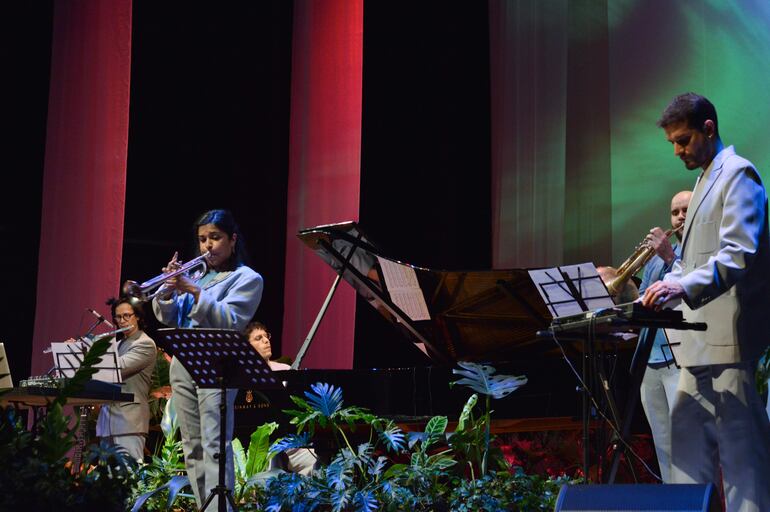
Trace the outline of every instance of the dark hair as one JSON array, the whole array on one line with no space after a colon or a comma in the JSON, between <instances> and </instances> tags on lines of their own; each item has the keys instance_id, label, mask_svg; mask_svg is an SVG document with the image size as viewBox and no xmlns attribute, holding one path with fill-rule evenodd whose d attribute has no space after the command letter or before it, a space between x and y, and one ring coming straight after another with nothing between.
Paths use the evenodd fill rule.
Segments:
<instances>
[{"instance_id":1,"label":"dark hair","mask_svg":"<svg viewBox=\"0 0 770 512\"><path fill-rule=\"evenodd\" d=\"M197 246L198 228L208 224L213 224L219 229L225 232L231 240L237 234L234 250L229 260L223 265L226 270L233 270L247 262L248 258L245 248L245 240L231 212L223 209L215 209L203 213L194 224L193 229Z\"/></svg>"},{"instance_id":2,"label":"dark hair","mask_svg":"<svg viewBox=\"0 0 770 512\"><path fill-rule=\"evenodd\" d=\"M707 120L713 120L715 129L715 135L719 137L717 114L714 106L708 99L693 92L689 92L676 96L664 110L660 118L657 122L657 127L664 128L677 122L686 121L689 127L702 132L704 124Z\"/></svg>"},{"instance_id":3,"label":"dark hair","mask_svg":"<svg viewBox=\"0 0 770 512\"><path fill-rule=\"evenodd\" d=\"M144 331L145 327L143 307L142 303L138 303L130 297L122 296L118 299L112 298L108 299L106 303L111 307L111 315L114 321L116 313L116 309L119 305L124 304L130 305L137 319L138 329Z\"/></svg>"},{"instance_id":4,"label":"dark hair","mask_svg":"<svg viewBox=\"0 0 770 512\"><path fill-rule=\"evenodd\" d=\"M266 332L268 332L266 325L261 322L257 321L252 321L254 322L249 323L244 330L244 335L248 338L251 333L252 332L259 329L263 330Z\"/></svg>"}]
</instances>

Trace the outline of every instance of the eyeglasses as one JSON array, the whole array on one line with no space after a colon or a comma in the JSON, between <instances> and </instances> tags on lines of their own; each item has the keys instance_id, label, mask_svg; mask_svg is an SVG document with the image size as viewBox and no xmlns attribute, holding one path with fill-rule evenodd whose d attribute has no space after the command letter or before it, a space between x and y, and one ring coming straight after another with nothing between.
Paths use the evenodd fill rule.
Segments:
<instances>
[{"instance_id":1,"label":"eyeglasses","mask_svg":"<svg viewBox=\"0 0 770 512\"><path fill-rule=\"evenodd\" d=\"M118 315L114 315L114 320L118 321L122 320L127 321L134 317L136 315L133 313L125 313L127 314Z\"/></svg>"}]
</instances>

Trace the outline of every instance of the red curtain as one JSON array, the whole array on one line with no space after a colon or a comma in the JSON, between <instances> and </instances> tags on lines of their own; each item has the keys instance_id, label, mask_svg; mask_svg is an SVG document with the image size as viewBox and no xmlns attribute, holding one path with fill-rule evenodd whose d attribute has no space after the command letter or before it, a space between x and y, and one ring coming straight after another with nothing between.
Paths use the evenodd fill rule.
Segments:
<instances>
[{"instance_id":1,"label":"red curtain","mask_svg":"<svg viewBox=\"0 0 770 512\"><path fill-rule=\"evenodd\" d=\"M33 344L32 375L47 371L53 361L41 352L49 343L83 333L94 319L84 309L93 308L107 314L105 299L118 293L121 265L128 129L131 35L131 0L89 1L57 0L54 9L52 55L43 191L37 298Z\"/></svg>"},{"instance_id":2,"label":"red curtain","mask_svg":"<svg viewBox=\"0 0 770 512\"><path fill-rule=\"evenodd\" d=\"M284 325L282 344L284 354L295 357L335 277L334 272L295 237L299 229L316 225L358 219L360 178L363 17L363 0L297 0L294 7L289 170ZM355 313L355 291L342 282L317 333L312 346L302 364L304 368L352 368Z\"/></svg>"}]
</instances>

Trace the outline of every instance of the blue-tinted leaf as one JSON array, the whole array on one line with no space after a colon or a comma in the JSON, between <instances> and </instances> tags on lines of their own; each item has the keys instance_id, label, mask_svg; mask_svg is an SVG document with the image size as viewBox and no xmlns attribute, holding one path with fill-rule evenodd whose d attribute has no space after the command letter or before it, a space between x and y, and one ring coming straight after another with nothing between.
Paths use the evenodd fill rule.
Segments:
<instances>
[{"instance_id":1,"label":"blue-tinted leaf","mask_svg":"<svg viewBox=\"0 0 770 512\"><path fill-rule=\"evenodd\" d=\"M453 369L453 373L465 377L453 383L464 385L482 394L498 399L506 396L527 382L527 377L521 376L493 375L496 371L494 367L470 362L458 362L458 366L462 366L463 370Z\"/></svg>"},{"instance_id":2,"label":"blue-tinted leaf","mask_svg":"<svg viewBox=\"0 0 770 512\"><path fill-rule=\"evenodd\" d=\"M423 442L428 436L423 432L407 432L408 440L408 448L411 449L419 442Z\"/></svg>"},{"instance_id":3,"label":"blue-tinted leaf","mask_svg":"<svg viewBox=\"0 0 770 512\"><path fill-rule=\"evenodd\" d=\"M385 456L379 456L376 461L372 461L368 470L369 474L377 478L383 471L388 460Z\"/></svg>"},{"instance_id":4,"label":"blue-tinted leaf","mask_svg":"<svg viewBox=\"0 0 770 512\"><path fill-rule=\"evenodd\" d=\"M265 512L280 512L282 507L282 502L277 497L273 496L268 499L268 502L265 507Z\"/></svg>"},{"instance_id":5,"label":"blue-tinted leaf","mask_svg":"<svg viewBox=\"0 0 770 512\"><path fill-rule=\"evenodd\" d=\"M163 485L151 491L144 493L138 497L131 510L131 512L139 512L149 498L165 489L169 489L169 492L166 509L171 509L176 497L180 490L189 485L189 478L185 475L176 475Z\"/></svg>"},{"instance_id":6,"label":"blue-tinted leaf","mask_svg":"<svg viewBox=\"0 0 770 512\"><path fill-rule=\"evenodd\" d=\"M287 494L292 495L297 495L301 493L304 487L304 482L300 475L296 474L291 474L287 479L285 487Z\"/></svg>"},{"instance_id":7,"label":"blue-tinted leaf","mask_svg":"<svg viewBox=\"0 0 770 512\"><path fill-rule=\"evenodd\" d=\"M343 402L342 397L342 390L326 383L317 383L311 386L312 392L304 392L309 404L317 411L321 413L324 417L329 418L337 412L341 407Z\"/></svg>"},{"instance_id":8,"label":"blue-tinted leaf","mask_svg":"<svg viewBox=\"0 0 770 512\"><path fill-rule=\"evenodd\" d=\"M291 509L292 512L311 512L317 508L320 505L311 500L307 501L299 502L292 504Z\"/></svg>"},{"instance_id":9,"label":"blue-tinted leaf","mask_svg":"<svg viewBox=\"0 0 770 512\"><path fill-rule=\"evenodd\" d=\"M346 508L350 502L350 494L348 490L342 489L337 489L331 493L330 498L330 503L332 507L332 512L340 512Z\"/></svg>"},{"instance_id":10,"label":"blue-tinted leaf","mask_svg":"<svg viewBox=\"0 0 770 512\"><path fill-rule=\"evenodd\" d=\"M345 490L352 481L352 476L351 472L352 466L351 458L355 458L350 450L344 449L327 467L326 473L327 481L329 487L338 490Z\"/></svg>"},{"instance_id":11,"label":"blue-tinted leaf","mask_svg":"<svg viewBox=\"0 0 770 512\"><path fill-rule=\"evenodd\" d=\"M301 434L291 434L285 437L279 439L270 447L269 452L272 453L279 453L294 448L302 448L310 446L309 435L306 431Z\"/></svg>"},{"instance_id":12,"label":"blue-tinted leaf","mask_svg":"<svg viewBox=\"0 0 770 512\"><path fill-rule=\"evenodd\" d=\"M184 488L190 485L189 479L187 475L175 475L170 479L168 483L169 493L167 501L167 509L171 510L173 504L176 498L178 493Z\"/></svg>"},{"instance_id":13,"label":"blue-tinted leaf","mask_svg":"<svg viewBox=\"0 0 770 512\"><path fill-rule=\"evenodd\" d=\"M399 427L394 424L390 424L387 428L380 432L380 437L384 443L387 449L396 452L403 450L406 446L406 441L404 432Z\"/></svg>"},{"instance_id":14,"label":"blue-tinted leaf","mask_svg":"<svg viewBox=\"0 0 770 512\"><path fill-rule=\"evenodd\" d=\"M368 462L370 459L371 461L371 456L374 450L373 444L366 442L368 443L363 443L358 445L357 450L357 455L360 460Z\"/></svg>"},{"instance_id":15,"label":"blue-tinted leaf","mask_svg":"<svg viewBox=\"0 0 770 512\"><path fill-rule=\"evenodd\" d=\"M379 504L374 494L370 491L359 491L355 493L353 500L353 505L356 512L373 512L378 510Z\"/></svg>"}]
</instances>

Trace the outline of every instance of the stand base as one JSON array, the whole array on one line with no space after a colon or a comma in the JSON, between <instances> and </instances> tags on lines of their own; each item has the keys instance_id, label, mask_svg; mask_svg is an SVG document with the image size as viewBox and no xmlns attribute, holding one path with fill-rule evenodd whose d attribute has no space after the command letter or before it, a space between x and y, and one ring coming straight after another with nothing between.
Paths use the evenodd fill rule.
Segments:
<instances>
[{"instance_id":1,"label":"stand base","mask_svg":"<svg viewBox=\"0 0 770 512\"><path fill-rule=\"evenodd\" d=\"M210 494L209 494L199 510L199 512L203 512L211 503L214 497L219 497L218 507L219 512L223 512L227 511L226 502L222 499L225 498L235 512L238 510L233 497L232 491L225 486L221 485L218 485L213 488Z\"/></svg>"}]
</instances>

